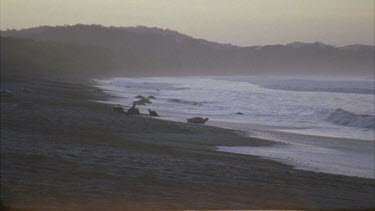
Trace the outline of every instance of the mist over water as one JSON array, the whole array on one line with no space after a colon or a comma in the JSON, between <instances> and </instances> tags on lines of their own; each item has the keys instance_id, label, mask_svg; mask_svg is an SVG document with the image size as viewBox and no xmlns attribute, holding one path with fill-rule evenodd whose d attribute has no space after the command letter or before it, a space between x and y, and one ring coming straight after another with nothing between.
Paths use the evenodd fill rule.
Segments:
<instances>
[{"instance_id":1,"label":"mist over water","mask_svg":"<svg viewBox=\"0 0 375 211\"><path fill-rule=\"evenodd\" d=\"M242 76L233 76L229 77L162 77L140 78L117 78L109 80L97 80L97 85L118 98L113 98L111 103L119 103L129 107L136 100L135 95L142 95L146 97L151 95L156 97L151 104L140 106L141 112L147 113L148 108L155 110L164 118L169 120L182 121L193 116L199 116L211 118L206 124L244 130L265 138L276 140L287 144L286 147L258 149L247 149L240 146L236 148L218 148L224 151L257 155L277 159L304 169L358 176L373 177L374 155L373 149L374 139L374 82L369 80L319 80L287 78ZM320 136L326 143L308 139L308 135ZM350 153L351 161L343 159ZM333 165L331 160L342 160ZM354 146L358 149L350 151ZM342 139L341 143L336 141Z\"/></svg>"}]
</instances>

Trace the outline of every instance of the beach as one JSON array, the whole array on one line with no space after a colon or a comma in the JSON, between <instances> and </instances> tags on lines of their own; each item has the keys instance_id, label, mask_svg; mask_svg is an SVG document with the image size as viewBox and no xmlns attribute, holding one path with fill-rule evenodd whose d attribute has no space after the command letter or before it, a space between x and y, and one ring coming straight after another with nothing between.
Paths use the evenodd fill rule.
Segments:
<instances>
[{"instance_id":1,"label":"beach","mask_svg":"<svg viewBox=\"0 0 375 211\"><path fill-rule=\"evenodd\" d=\"M14 97L1 97L1 202L5 206L38 210L120 210L199 209L361 209L374 208L375 184L373 179L315 172L296 169L289 165L255 156L217 151L217 146L243 146L262 147L277 144L273 141L250 137L242 131L203 125L198 125L151 118L146 115L130 116L113 111L113 105L98 103L115 97L99 91L90 83L75 83L36 78L29 78L25 76L2 81L2 89L10 90ZM31 89L33 93L24 93L21 88Z\"/></svg>"},{"instance_id":2,"label":"beach","mask_svg":"<svg viewBox=\"0 0 375 211\"><path fill-rule=\"evenodd\" d=\"M374 94L374 81L359 79L320 79L308 77L246 76L192 76L190 77L154 77L112 78L104 80L94 80L95 86L112 96L108 99L100 102L115 105L129 106L138 100L135 96L150 98L148 103L137 107L143 112L148 113L148 108L157 111L161 119L182 122L194 116L209 118L205 125L244 131L248 136L275 141L276 145L262 147L230 146L216 146L222 151L260 156L290 165L296 168L319 172L369 178L375 179L374 146Z\"/></svg>"}]
</instances>

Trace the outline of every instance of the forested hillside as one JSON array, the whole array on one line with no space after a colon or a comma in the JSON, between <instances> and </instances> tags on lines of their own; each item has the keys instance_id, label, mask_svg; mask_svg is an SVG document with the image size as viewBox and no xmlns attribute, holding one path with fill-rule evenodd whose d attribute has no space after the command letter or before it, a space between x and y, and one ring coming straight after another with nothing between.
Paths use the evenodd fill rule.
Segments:
<instances>
[{"instance_id":1,"label":"forested hillside","mask_svg":"<svg viewBox=\"0 0 375 211\"><path fill-rule=\"evenodd\" d=\"M113 72L119 68L119 64L114 61L112 52L108 49L92 46L87 46L49 42L34 41L30 39L9 38L1 37L1 69L2 79L11 76L16 76L20 74L32 77L39 77L44 76L49 77L69 79L73 78L78 79L99 76L106 72L109 73Z\"/></svg>"},{"instance_id":2,"label":"forested hillside","mask_svg":"<svg viewBox=\"0 0 375 211\"><path fill-rule=\"evenodd\" d=\"M298 75L326 75L341 76L362 75L370 78L374 73L374 46L356 45L337 47L321 43L307 43L295 42L285 45L276 45L241 47L228 44L222 44L194 38L174 31L156 28L138 27L106 27L98 25L80 25L58 27L45 26L21 30L8 30L1 33L2 37L13 37L21 39L5 39L5 47L2 40L2 53L6 67L10 61L13 66L30 62L34 65L45 65L58 73L83 71L84 75L88 73L107 75L115 70L120 70L117 74L128 75L208 75L239 74L264 74L283 75L287 74ZM29 40L40 41L42 42L33 42Z\"/></svg>"}]
</instances>

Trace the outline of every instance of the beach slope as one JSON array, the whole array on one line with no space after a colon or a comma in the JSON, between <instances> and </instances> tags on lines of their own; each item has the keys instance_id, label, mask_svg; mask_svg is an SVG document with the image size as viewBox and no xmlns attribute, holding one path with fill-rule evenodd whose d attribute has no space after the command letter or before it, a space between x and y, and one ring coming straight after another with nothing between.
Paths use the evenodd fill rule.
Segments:
<instances>
[{"instance_id":1,"label":"beach slope","mask_svg":"<svg viewBox=\"0 0 375 211\"><path fill-rule=\"evenodd\" d=\"M367 179L297 170L290 166L253 156L227 153L216 151L216 146L262 146L276 143L270 141L250 138L238 131L206 126L152 119L146 116L132 117L113 111L110 105L94 102L98 100L104 100L109 97L87 84L80 84L37 78L16 77L2 82L2 88L11 91L15 96L1 98L1 201L5 206L42 210L107 210L142 209L308 209L374 208L375 185L373 179Z\"/></svg>"}]
</instances>

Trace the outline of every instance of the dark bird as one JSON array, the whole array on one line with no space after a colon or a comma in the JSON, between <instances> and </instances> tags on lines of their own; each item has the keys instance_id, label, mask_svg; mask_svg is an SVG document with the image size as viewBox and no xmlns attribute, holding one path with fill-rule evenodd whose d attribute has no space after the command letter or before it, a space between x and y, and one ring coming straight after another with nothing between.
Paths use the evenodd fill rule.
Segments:
<instances>
[{"instance_id":1,"label":"dark bird","mask_svg":"<svg viewBox=\"0 0 375 211\"><path fill-rule=\"evenodd\" d=\"M151 111L153 110L148 109L150 117L159 117L159 116L156 111Z\"/></svg>"}]
</instances>

